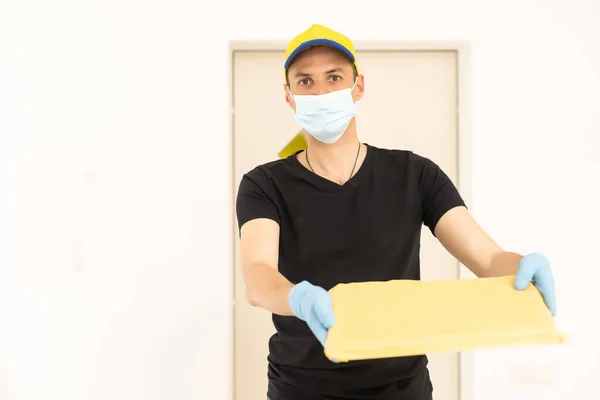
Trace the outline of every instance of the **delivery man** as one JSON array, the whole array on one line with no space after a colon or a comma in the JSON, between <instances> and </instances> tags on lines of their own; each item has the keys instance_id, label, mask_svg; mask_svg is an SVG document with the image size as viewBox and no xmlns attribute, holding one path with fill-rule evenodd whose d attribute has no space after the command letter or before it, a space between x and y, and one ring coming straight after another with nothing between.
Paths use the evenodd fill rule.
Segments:
<instances>
[{"instance_id":1,"label":"delivery man","mask_svg":"<svg viewBox=\"0 0 600 400\"><path fill-rule=\"evenodd\" d=\"M427 367L427 356L418 356L336 363L326 358L323 349L328 330L336 323L328 290L339 283L409 279L420 280L419 256L421 227L426 226L448 251L478 277L516 275L515 288L520 291L533 281L550 309L555 314L554 282L548 260L541 254L521 255L505 251L480 228L467 209L456 187L434 161L407 150L379 148L359 141L355 121L356 105L365 92L364 78L360 73L352 42L344 35L320 25L314 25L290 41L284 63L284 99L294 112L294 119L307 133L307 148L283 159L260 165L245 174L241 180L236 205L241 241L241 254L247 301L272 313L276 332L269 341L267 397L271 400L379 399L430 400L433 390Z\"/></svg>"}]
</instances>

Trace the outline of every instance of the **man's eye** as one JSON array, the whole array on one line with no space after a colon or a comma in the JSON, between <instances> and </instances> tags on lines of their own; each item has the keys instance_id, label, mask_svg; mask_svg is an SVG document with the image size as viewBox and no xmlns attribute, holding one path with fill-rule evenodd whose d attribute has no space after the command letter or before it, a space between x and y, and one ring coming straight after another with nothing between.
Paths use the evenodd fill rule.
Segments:
<instances>
[{"instance_id":1,"label":"man's eye","mask_svg":"<svg viewBox=\"0 0 600 400\"><path fill-rule=\"evenodd\" d=\"M308 84L309 82L309 80L307 79L302 79L304 80L300 80L298 83L299 85L304 86Z\"/></svg>"},{"instance_id":2,"label":"man's eye","mask_svg":"<svg viewBox=\"0 0 600 400\"><path fill-rule=\"evenodd\" d=\"M331 77L332 81L336 82L340 80L341 78L340 76L334 75L332 76Z\"/></svg>"}]
</instances>

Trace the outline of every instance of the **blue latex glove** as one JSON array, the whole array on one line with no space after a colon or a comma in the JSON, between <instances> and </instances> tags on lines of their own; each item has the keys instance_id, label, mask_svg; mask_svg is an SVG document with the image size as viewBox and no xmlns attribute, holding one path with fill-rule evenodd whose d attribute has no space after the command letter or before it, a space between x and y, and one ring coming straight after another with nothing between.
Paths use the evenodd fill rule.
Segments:
<instances>
[{"instance_id":1,"label":"blue latex glove","mask_svg":"<svg viewBox=\"0 0 600 400\"><path fill-rule=\"evenodd\" d=\"M556 313L555 282L550 267L550 263L544 255L537 253L525 255L520 261L515 283L515 288L519 290L523 290L527 288L529 283L533 282L542 295L547 306L554 317Z\"/></svg>"},{"instance_id":2,"label":"blue latex glove","mask_svg":"<svg viewBox=\"0 0 600 400\"><path fill-rule=\"evenodd\" d=\"M313 285L306 281L302 281L294 286L289 295L289 301L290 307L295 316L307 323L309 328L322 345L324 346L327 337L328 329L334 325L335 321L332 305L332 300L328 292L324 289L318 286Z\"/></svg>"}]
</instances>

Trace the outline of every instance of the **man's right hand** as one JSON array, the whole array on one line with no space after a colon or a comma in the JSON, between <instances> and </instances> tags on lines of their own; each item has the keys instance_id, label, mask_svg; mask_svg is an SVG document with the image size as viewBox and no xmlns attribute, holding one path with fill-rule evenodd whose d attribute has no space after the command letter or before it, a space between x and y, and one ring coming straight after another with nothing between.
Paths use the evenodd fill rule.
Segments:
<instances>
[{"instance_id":1,"label":"man's right hand","mask_svg":"<svg viewBox=\"0 0 600 400\"><path fill-rule=\"evenodd\" d=\"M335 319L332 306L332 300L328 292L324 289L318 286L313 285L305 280L293 286L289 296L289 304L291 309L295 316L307 323L311 331L324 347L328 331L335 323Z\"/></svg>"}]
</instances>

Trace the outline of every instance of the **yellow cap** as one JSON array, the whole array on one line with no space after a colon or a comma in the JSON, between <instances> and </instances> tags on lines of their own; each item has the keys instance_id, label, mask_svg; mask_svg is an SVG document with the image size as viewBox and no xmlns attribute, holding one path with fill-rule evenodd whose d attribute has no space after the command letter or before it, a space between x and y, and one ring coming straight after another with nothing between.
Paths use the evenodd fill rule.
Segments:
<instances>
[{"instance_id":1,"label":"yellow cap","mask_svg":"<svg viewBox=\"0 0 600 400\"><path fill-rule=\"evenodd\" d=\"M358 73L358 67L355 55L355 50L353 44L349 38L322 25L317 24L313 24L310 28L301 33L292 40L290 42L287 47L284 68L286 72L292 61L304 50L315 45L323 45L331 47L340 51L353 63Z\"/></svg>"}]
</instances>

